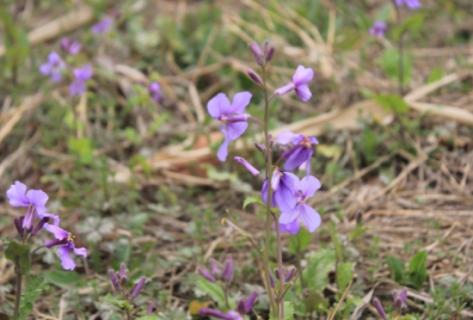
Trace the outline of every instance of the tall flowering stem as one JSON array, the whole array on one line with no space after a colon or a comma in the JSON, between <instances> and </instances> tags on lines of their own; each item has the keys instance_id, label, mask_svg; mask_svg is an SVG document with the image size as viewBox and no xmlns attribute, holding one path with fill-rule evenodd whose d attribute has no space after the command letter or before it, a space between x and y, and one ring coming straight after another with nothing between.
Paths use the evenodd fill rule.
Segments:
<instances>
[{"instance_id":1,"label":"tall flowering stem","mask_svg":"<svg viewBox=\"0 0 473 320\"><path fill-rule=\"evenodd\" d=\"M396 1L397 0L392 0L395 9L396 15L396 21L397 25L401 28L397 41L398 59L398 91L401 96L404 94L404 29L402 25L402 18L401 9Z\"/></svg>"}]
</instances>

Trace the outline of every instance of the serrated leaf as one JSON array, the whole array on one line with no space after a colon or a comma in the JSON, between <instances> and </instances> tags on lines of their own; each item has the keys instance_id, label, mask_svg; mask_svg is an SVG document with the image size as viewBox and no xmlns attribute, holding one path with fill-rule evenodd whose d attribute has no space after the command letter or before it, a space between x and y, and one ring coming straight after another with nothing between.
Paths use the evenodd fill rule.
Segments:
<instances>
[{"instance_id":1,"label":"serrated leaf","mask_svg":"<svg viewBox=\"0 0 473 320\"><path fill-rule=\"evenodd\" d=\"M14 263L19 263L20 270L23 275L27 274L29 271L31 266L30 255L30 246L26 244L20 243L16 241L10 241L7 246L5 253L6 258L10 260Z\"/></svg>"},{"instance_id":2,"label":"serrated leaf","mask_svg":"<svg viewBox=\"0 0 473 320\"><path fill-rule=\"evenodd\" d=\"M225 296L223 288L217 283L212 283L201 277L198 277L195 284L198 289L206 294L221 307L225 305Z\"/></svg>"},{"instance_id":3,"label":"serrated leaf","mask_svg":"<svg viewBox=\"0 0 473 320\"><path fill-rule=\"evenodd\" d=\"M336 282L338 287L341 292L343 292L349 284L353 277L353 272L354 264L350 262L344 262L346 263L341 263L337 266L336 275Z\"/></svg>"},{"instance_id":4,"label":"serrated leaf","mask_svg":"<svg viewBox=\"0 0 473 320\"><path fill-rule=\"evenodd\" d=\"M327 286L328 282L328 276L329 272L335 269L335 265L336 259L335 250L331 249L323 249L311 255L308 259L307 266L303 273L305 282L308 288L317 291L321 291Z\"/></svg>"},{"instance_id":5,"label":"serrated leaf","mask_svg":"<svg viewBox=\"0 0 473 320\"><path fill-rule=\"evenodd\" d=\"M39 276L30 276L26 282L26 286L23 291L22 297L19 310L19 315L18 320L26 319L30 315L33 308L34 304L39 298L44 290L47 286L47 283L45 282L43 277Z\"/></svg>"},{"instance_id":6,"label":"serrated leaf","mask_svg":"<svg viewBox=\"0 0 473 320\"><path fill-rule=\"evenodd\" d=\"M404 263L395 257L391 256L389 256L385 258L392 277L396 282L401 283L403 282L405 271Z\"/></svg>"},{"instance_id":7,"label":"serrated leaf","mask_svg":"<svg viewBox=\"0 0 473 320\"><path fill-rule=\"evenodd\" d=\"M246 207L252 204L264 205L263 204L263 202L262 202L260 197L258 196L249 196L245 198L243 205L243 209L246 209Z\"/></svg>"},{"instance_id":8,"label":"serrated leaf","mask_svg":"<svg viewBox=\"0 0 473 320\"><path fill-rule=\"evenodd\" d=\"M44 277L45 281L58 286L61 287L68 287L76 285L81 279L79 275L77 273L69 271L56 270L54 271L49 271L44 273Z\"/></svg>"}]
</instances>

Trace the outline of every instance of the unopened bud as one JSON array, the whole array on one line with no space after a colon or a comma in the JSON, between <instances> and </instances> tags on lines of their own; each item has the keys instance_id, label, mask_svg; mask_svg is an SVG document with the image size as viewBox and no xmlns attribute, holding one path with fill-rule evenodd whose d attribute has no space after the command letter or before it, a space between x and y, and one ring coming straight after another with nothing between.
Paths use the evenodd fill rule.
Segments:
<instances>
[{"instance_id":1,"label":"unopened bud","mask_svg":"<svg viewBox=\"0 0 473 320\"><path fill-rule=\"evenodd\" d=\"M216 280L213 274L208 269L203 267L199 267L197 271L198 271L199 274L207 280L211 282L215 282Z\"/></svg>"},{"instance_id":2,"label":"unopened bud","mask_svg":"<svg viewBox=\"0 0 473 320\"><path fill-rule=\"evenodd\" d=\"M263 84L262 78L253 70L252 69L248 69L247 72L247 74L251 80L253 80L254 83L260 86L264 85Z\"/></svg>"},{"instance_id":3,"label":"unopened bud","mask_svg":"<svg viewBox=\"0 0 473 320\"><path fill-rule=\"evenodd\" d=\"M374 297L371 302L371 303L375 308L379 315L383 320L386 320L387 318L384 308L382 305L380 300L376 297Z\"/></svg>"},{"instance_id":4,"label":"unopened bud","mask_svg":"<svg viewBox=\"0 0 473 320\"><path fill-rule=\"evenodd\" d=\"M265 56L263 51L259 45L255 42L252 42L249 47L254 57L257 64L262 65L264 64L265 60Z\"/></svg>"},{"instance_id":5,"label":"unopened bud","mask_svg":"<svg viewBox=\"0 0 473 320\"><path fill-rule=\"evenodd\" d=\"M232 256L228 256L225 261L223 273L222 271L222 278L225 282L229 283L232 281L234 273L234 265Z\"/></svg>"},{"instance_id":6,"label":"unopened bud","mask_svg":"<svg viewBox=\"0 0 473 320\"><path fill-rule=\"evenodd\" d=\"M272 47L268 41L265 41L263 48L265 62L267 63L270 62L274 54L275 49L274 49L273 45Z\"/></svg>"},{"instance_id":7,"label":"unopened bud","mask_svg":"<svg viewBox=\"0 0 473 320\"><path fill-rule=\"evenodd\" d=\"M109 278L113 288L114 288L115 291L120 291L121 287L120 282L118 279L117 275L115 271L111 269L109 269L108 272Z\"/></svg>"},{"instance_id":8,"label":"unopened bud","mask_svg":"<svg viewBox=\"0 0 473 320\"><path fill-rule=\"evenodd\" d=\"M146 280L146 278L142 277L141 277L135 285L132 290L129 297L129 300L132 301L139 295L144 287Z\"/></svg>"},{"instance_id":9,"label":"unopened bud","mask_svg":"<svg viewBox=\"0 0 473 320\"><path fill-rule=\"evenodd\" d=\"M252 310L256 301L258 295L256 292L252 292L247 298L244 298L239 301L237 309L240 314L242 315L249 314Z\"/></svg>"}]
</instances>

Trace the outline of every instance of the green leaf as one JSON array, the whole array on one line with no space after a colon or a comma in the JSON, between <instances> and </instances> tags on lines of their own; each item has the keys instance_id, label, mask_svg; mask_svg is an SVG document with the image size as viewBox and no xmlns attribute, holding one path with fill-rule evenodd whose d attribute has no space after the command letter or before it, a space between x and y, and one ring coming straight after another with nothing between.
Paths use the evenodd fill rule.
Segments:
<instances>
[{"instance_id":1,"label":"green leaf","mask_svg":"<svg viewBox=\"0 0 473 320\"><path fill-rule=\"evenodd\" d=\"M257 204L262 206L263 204L260 197L258 196L249 196L245 198L243 205L243 209L246 209L247 206L253 204Z\"/></svg>"},{"instance_id":2,"label":"green leaf","mask_svg":"<svg viewBox=\"0 0 473 320\"><path fill-rule=\"evenodd\" d=\"M137 320L159 320L160 318L156 315L145 315L147 316L143 316L136 319Z\"/></svg>"},{"instance_id":3,"label":"green leaf","mask_svg":"<svg viewBox=\"0 0 473 320\"><path fill-rule=\"evenodd\" d=\"M49 283L65 288L76 285L81 279L79 275L76 272L70 271L54 270L56 271L49 271L44 273L44 279Z\"/></svg>"},{"instance_id":4,"label":"green leaf","mask_svg":"<svg viewBox=\"0 0 473 320\"><path fill-rule=\"evenodd\" d=\"M384 51L382 56L377 61L380 66L387 75L394 81L398 81L399 77L400 70L399 65L399 54L397 50L393 48ZM404 79L403 84L409 84L411 77L412 64L412 60L411 56L404 52L403 59L403 68Z\"/></svg>"},{"instance_id":5,"label":"green leaf","mask_svg":"<svg viewBox=\"0 0 473 320\"><path fill-rule=\"evenodd\" d=\"M24 288L19 310L19 316L18 320L26 319L30 315L33 308L34 304L39 298L44 290L47 286L47 283L45 282L43 277L39 276L32 276L27 279L26 283L26 287Z\"/></svg>"},{"instance_id":6,"label":"green leaf","mask_svg":"<svg viewBox=\"0 0 473 320\"><path fill-rule=\"evenodd\" d=\"M413 257L411 259L408 267L409 281L415 288L420 288L427 279L428 275L427 272L427 251L420 251Z\"/></svg>"},{"instance_id":7,"label":"green leaf","mask_svg":"<svg viewBox=\"0 0 473 320\"><path fill-rule=\"evenodd\" d=\"M337 266L336 275L336 282L339 289L339 290L343 292L346 289L353 277L353 272L354 264L350 262L345 262L343 263L342 263Z\"/></svg>"},{"instance_id":8,"label":"green leaf","mask_svg":"<svg viewBox=\"0 0 473 320\"><path fill-rule=\"evenodd\" d=\"M328 276L329 272L335 269L335 260L336 262L335 250L331 249L323 249L309 256L307 266L303 273L304 279L307 285L307 287L316 291L322 291L327 286L328 282Z\"/></svg>"},{"instance_id":9,"label":"green leaf","mask_svg":"<svg viewBox=\"0 0 473 320\"><path fill-rule=\"evenodd\" d=\"M195 284L198 289L203 292L209 296L217 303L219 307L223 307L225 304L225 296L223 288L217 283L213 283L208 281L202 277L198 277Z\"/></svg>"},{"instance_id":10,"label":"green leaf","mask_svg":"<svg viewBox=\"0 0 473 320\"><path fill-rule=\"evenodd\" d=\"M102 298L103 302L105 302L105 303L113 306L121 310L130 310L133 308L132 307L128 301L120 297L115 296L111 294L108 294Z\"/></svg>"},{"instance_id":11,"label":"green leaf","mask_svg":"<svg viewBox=\"0 0 473 320\"><path fill-rule=\"evenodd\" d=\"M92 142L90 139L86 138L70 138L68 142L68 146L71 153L78 157L79 161L85 164L89 164L92 162L93 158L93 147Z\"/></svg>"},{"instance_id":12,"label":"green leaf","mask_svg":"<svg viewBox=\"0 0 473 320\"><path fill-rule=\"evenodd\" d=\"M7 246L5 253L6 258L10 260L14 263L18 262L19 264L20 270L23 275L28 274L31 267L30 254L30 246L26 244L20 243L16 241L10 241Z\"/></svg>"},{"instance_id":13,"label":"green leaf","mask_svg":"<svg viewBox=\"0 0 473 320\"><path fill-rule=\"evenodd\" d=\"M389 270L390 268L391 275L394 280L399 283L402 283L404 279L405 271L404 263L395 257L389 255L386 259L388 266Z\"/></svg>"},{"instance_id":14,"label":"green leaf","mask_svg":"<svg viewBox=\"0 0 473 320\"><path fill-rule=\"evenodd\" d=\"M312 237L312 235L307 229L303 228L302 228L299 233L289 238L289 249L290 253L295 254L301 253L305 251L309 245L311 241Z\"/></svg>"},{"instance_id":15,"label":"green leaf","mask_svg":"<svg viewBox=\"0 0 473 320\"><path fill-rule=\"evenodd\" d=\"M382 95L378 95L374 96L374 100L379 104L386 109L391 111L397 114L401 114L406 113L409 109L409 107L402 97L392 94L384 94Z\"/></svg>"},{"instance_id":16,"label":"green leaf","mask_svg":"<svg viewBox=\"0 0 473 320\"><path fill-rule=\"evenodd\" d=\"M294 318L294 314L295 312L293 303L289 301L285 301L284 304L284 312L285 310L284 319L287 320L293 320Z\"/></svg>"}]
</instances>

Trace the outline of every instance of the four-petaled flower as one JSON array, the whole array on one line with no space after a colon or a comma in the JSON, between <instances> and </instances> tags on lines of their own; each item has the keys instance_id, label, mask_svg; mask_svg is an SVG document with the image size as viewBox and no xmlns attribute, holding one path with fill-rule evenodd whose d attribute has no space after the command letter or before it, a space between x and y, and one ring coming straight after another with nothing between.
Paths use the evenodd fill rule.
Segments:
<instances>
[{"instance_id":1,"label":"four-petaled flower","mask_svg":"<svg viewBox=\"0 0 473 320\"><path fill-rule=\"evenodd\" d=\"M87 249L82 247L83 248L76 248L74 243L74 239L73 235L69 232L63 229L58 226L46 223L44 226L44 229L51 233L55 239L49 241L44 245L48 248L51 248L57 246L57 253L59 258L61 262L62 267L66 270L74 270L76 266L75 262L71 256L72 254L77 255L84 257L87 257Z\"/></svg>"},{"instance_id":2,"label":"four-petaled flower","mask_svg":"<svg viewBox=\"0 0 473 320\"><path fill-rule=\"evenodd\" d=\"M369 33L373 36L381 38L384 37L385 34L387 30L387 24L383 21L375 21L372 26L369 30Z\"/></svg>"},{"instance_id":3,"label":"four-petaled flower","mask_svg":"<svg viewBox=\"0 0 473 320\"><path fill-rule=\"evenodd\" d=\"M71 96L79 96L83 94L86 90L86 84L88 80L92 77L93 73L93 69L91 65L87 64L73 70L74 79L72 83L70 84L69 88L69 92Z\"/></svg>"},{"instance_id":4,"label":"four-petaled flower","mask_svg":"<svg viewBox=\"0 0 473 320\"><path fill-rule=\"evenodd\" d=\"M231 103L225 94L221 93L218 94L209 101L207 105L207 109L209 113L213 118L222 122L221 131L224 135L224 140L218 151L217 156L220 161L225 161L227 157L229 143L240 137L246 130L248 126L248 120L251 116L247 114L246 115L245 110L252 97L252 94L248 92L240 92L235 94Z\"/></svg>"},{"instance_id":5,"label":"four-petaled flower","mask_svg":"<svg viewBox=\"0 0 473 320\"><path fill-rule=\"evenodd\" d=\"M41 228L45 223L51 220L55 225L59 224L59 217L47 212L46 204L48 200L48 196L44 191L33 189L28 190L26 185L17 180L7 191L6 193L9 203L13 207L20 207L27 208L27 211L25 215L22 219L20 230L25 230L29 232L33 229L33 224L36 218L40 220L37 227L35 229Z\"/></svg>"},{"instance_id":6,"label":"four-petaled flower","mask_svg":"<svg viewBox=\"0 0 473 320\"><path fill-rule=\"evenodd\" d=\"M288 147L288 149L282 154L282 158L285 159L284 169L288 171L292 171L304 164L305 164L307 174L310 175L310 165L312 156L314 152L314 146L318 144L317 138L313 136L306 136L302 134L295 134L289 131L287 131L279 134L276 138L276 143Z\"/></svg>"},{"instance_id":7,"label":"four-petaled flower","mask_svg":"<svg viewBox=\"0 0 473 320\"><path fill-rule=\"evenodd\" d=\"M410 10L416 10L421 8L421 4L420 0L395 0L395 3L397 7L405 6Z\"/></svg>"},{"instance_id":8,"label":"four-petaled flower","mask_svg":"<svg viewBox=\"0 0 473 320\"><path fill-rule=\"evenodd\" d=\"M285 208L281 210L281 214L279 218L279 223L290 227L287 227L292 231L301 225L305 226L309 232L313 232L320 226L321 220L319 213L316 211L306 203L309 198L313 197L317 190L320 189L321 185L319 180L313 176L306 176L300 180L297 178L293 192L290 196L296 204L292 209L288 210Z\"/></svg>"},{"instance_id":9,"label":"four-petaled flower","mask_svg":"<svg viewBox=\"0 0 473 320\"><path fill-rule=\"evenodd\" d=\"M307 68L301 65L299 65L296 70L292 78L292 81L285 85L277 89L275 92L276 95L281 96L286 94L294 90L299 99L306 102L312 97L312 94L309 87L309 83L313 80L314 72L312 68Z\"/></svg>"},{"instance_id":10,"label":"four-petaled flower","mask_svg":"<svg viewBox=\"0 0 473 320\"><path fill-rule=\"evenodd\" d=\"M39 72L45 76L49 76L50 78L53 82L57 82L61 81L62 77L62 72L66 65L58 53L54 51L53 51L49 53L49 54L46 62L40 65Z\"/></svg>"}]
</instances>

